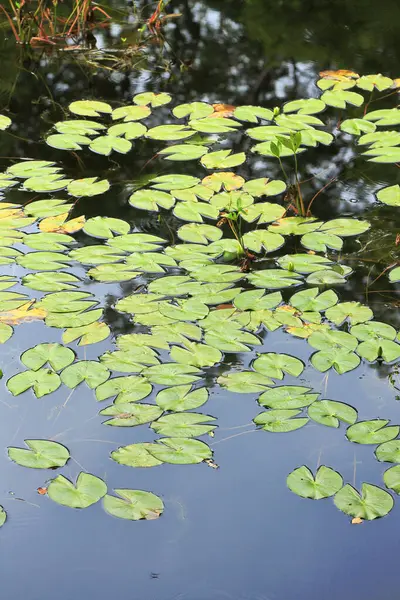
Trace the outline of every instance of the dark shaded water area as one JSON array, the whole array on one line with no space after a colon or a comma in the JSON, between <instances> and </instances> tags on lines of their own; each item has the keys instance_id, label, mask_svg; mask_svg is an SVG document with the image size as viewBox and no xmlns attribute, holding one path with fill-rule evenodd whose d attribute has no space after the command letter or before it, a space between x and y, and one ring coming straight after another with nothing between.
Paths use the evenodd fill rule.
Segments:
<instances>
[{"instance_id":1,"label":"dark shaded water area","mask_svg":"<svg viewBox=\"0 0 400 600\"><path fill-rule=\"evenodd\" d=\"M0 530L2 598L20 600L71 600L77 598L140 600L283 600L312 599L393 600L398 597L399 501L387 517L356 526L335 507L331 498L316 502L300 498L288 490L285 477L295 468L306 464L313 472L320 463L330 466L356 487L367 481L383 487L382 476L388 465L375 460L373 446L352 444L345 437L345 426L335 430L312 422L300 430L280 435L254 429L251 422L260 409L255 401L258 394L233 394L214 384L220 371L247 367L254 354L226 354L225 363L204 380L211 393L204 412L217 418L215 438L202 437L212 448L218 471L204 465L163 465L150 469L134 469L117 464L108 455L119 446L156 439L148 425L132 428L104 427L93 392L80 385L70 397L66 386L39 400L29 391L15 398L7 390L5 381L21 370L20 353L37 343L61 340L61 331L36 322L17 326L13 337L0 348L0 366L4 374L0 402L0 503L8 512L7 524ZM289 100L317 95L316 80L320 69L347 68L363 73L381 72L396 78L400 61L398 30L400 6L395 0L380 2L286 2L218 0L207 2L172 2L169 8L183 14L166 25L164 46L155 43L123 60L118 50L136 42L134 28L126 22L95 31L92 51L22 50L3 31L0 46L0 112L12 116L13 127L0 135L1 170L23 157L58 161L69 178L100 176L109 179L113 187L103 196L79 200L71 216L111 216L127 220L135 230L160 235L173 244L178 220L166 214L159 219L132 208L126 198L145 177L173 171L198 175L198 165L169 164L154 156L160 146L150 141L136 141L131 153L104 158L85 150L79 156L49 148L42 139L53 123L62 118L69 103L85 97L103 100L116 106L128 102L140 91L171 92L174 104L198 100L231 104L257 104L271 108ZM343 135L334 145L311 148L301 160L301 175L309 198L336 176L339 180L322 192L314 206L315 216L325 220L343 216L369 219L373 227L359 238L346 239L341 261L354 269L346 284L335 289L341 300L356 300L371 306L376 319L400 328L397 291L382 271L400 258L394 239L400 230L400 209L378 204L374 194L380 188L400 182L397 166L368 163L354 152L349 138ZM82 469L105 479L109 489L125 487L153 491L165 501L164 515L155 521L130 522L105 515L100 502L84 510L72 510L36 493L54 473L20 467L9 460L5 448L36 438L53 439L66 445L73 457L62 473L73 480ZM343 375L318 373L309 363L311 350L305 341L279 331L262 333L264 352L283 352L301 358L307 366L300 378L285 377L285 385L306 385L321 393L321 397L348 403L358 409L358 420L383 418L400 423L399 393L388 380L395 366L363 361L357 369ZM135 331L129 318L113 309L116 301L135 290L137 283L94 284L81 266L73 271L85 281L82 289L96 294L114 337L84 348L71 344L80 359L96 360L106 350L115 349L115 335ZM278 161L255 157L236 171L245 178L280 177ZM10 190L3 200L22 203L49 196ZM25 275L24 268L2 265L1 274ZM169 109L159 108L153 125L169 120ZM80 231L75 237L83 246L97 242ZM244 140L236 133L225 147L237 148ZM281 253L302 251L293 241ZM282 291L286 300L294 292ZM65 191L53 196L67 198Z\"/></svg>"}]
</instances>

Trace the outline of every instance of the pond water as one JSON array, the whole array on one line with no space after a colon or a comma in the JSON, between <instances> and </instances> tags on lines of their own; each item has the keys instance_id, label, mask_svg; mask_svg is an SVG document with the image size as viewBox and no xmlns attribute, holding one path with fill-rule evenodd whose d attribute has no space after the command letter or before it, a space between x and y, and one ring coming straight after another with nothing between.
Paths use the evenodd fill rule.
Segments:
<instances>
[{"instance_id":1,"label":"pond water","mask_svg":"<svg viewBox=\"0 0 400 600\"><path fill-rule=\"evenodd\" d=\"M168 174L180 174L201 179L220 169L204 167L198 160L171 161L156 153L169 144L184 144L185 140L137 137L130 151L104 156L88 149L65 151L45 142L55 123L87 118L110 126L110 116L79 116L67 110L71 102L91 99L109 103L113 109L131 104L133 96L146 92L171 94L171 102L154 107L144 121L147 128L188 121L173 118L171 108L191 101L238 106L255 105L272 109L289 101L322 95L316 84L321 69L351 69L362 75L379 72L396 79L400 55L397 28L400 6L393 0L382 4L330 2L325 8L313 3L215 2L171 2L170 9L183 14L166 25L164 45L154 42L122 63L118 51L137 40L128 23L94 31L96 47L86 52L19 49L5 33L1 46L0 113L11 117L12 125L0 133L1 172L26 159L54 161L68 180L96 177L110 182L110 188L93 196L67 188L44 193L45 172L37 172L38 180L22 191L23 178L3 192L3 202L23 205L25 213L11 216L21 220L38 200L59 199L73 204L68 218L87 218L64 249L52 249L68 260L67 268L48 268L50 257L30 266L18 254L42 251L31 243L48 213L42 207L30 224L15 225L28 236L10 245L17 253L2 260L1 275L17 283L10 290L38 300L55 291L53 273L67 272L79 278L77 290L92 294L103 312L98 320L111 330L99 343L80 345L63 337L66 326L49 326L49 313L60 315L57 299L46 317L14 325L13 335L0 346L1 369L0 432L4 451L0 459L1 504L8 516L0 531L1 558L0 571L4 598L39 600L82 598L148 600L284 600L351 597L355 600L396 599L399 581L396 564L400 543L396 534L400 521L398 496L390 489L394 509L382 518L355 523L335 506L332 496L314 502L288 490L287 475L304 464L314 473L323 464L342 474L343 482L359 489L364 482L386 489L382 476L393 465L375 458L376 445L348 441L345 421L336 429L311 420L294 431L270 432L252 423L255 416L269 408L256 403L262 390L243 394L228 390L221 376L251 370L274 379L270 386L303 386L325 398L353 406L358 422L386 418L392 426L400 423L398 360L362 359L359 365L345 373L314 368L309 359L319 348L285 331L286 325L252 327L242 320L241 329L262 343L226 350L228 334L236 330L235 317L242 307L232 305L233 295L213 301L211 287L188 315L178 319L200 325L208 310L219 309L221 315L206 329L204 367L193 387L208 390L208 402L191 410L216 418L213 435L194 436L211 449L198 464L160 464L151 468L131 468L110 459L110 453L124 446L161 439L150 426L158 414L136 427L106 427L100 411L111 405L116 394L96 403L95 391L82 382L74 391L64 385L38 399L31 389L12 396L10 378L26 370L20 354L39 344L56 343L73 349L77 360L108 363L112 378L137 375L140 369L120 372L104 355L117 350L117 336L149 332L141 313L117 301L146 294L151 281L190 273L190 280L223 284L224 273L197 275L205 257L170 253L170 247L192 241L179 238L178 229L191 221L173 213L183 200L174 200L174 210L139 210L137 190L153 190L151 179ZM310 145L298 157L301 192L307 204L316 195L311 214L324 223L344 218L335 233L349 229L342 250L319 250L301 243L301 236L285 236L283 247L260 253L244 233L266 230L274 219L251 224L226 201L215 204L224 214L204 219L216 237L207 240L219 265L233 265L233 277L225 287L282 292L284 308L296 292L313 288L337 293L339 302L358 302L371 308L375 320L400 329L398 285L388 277L400 258L395 236L400 232L400 207L377 201L376 192L400 182L396 162L368 162L356 143L358 138L339 129L346 119L363 119L364 110L395 109L399 98L391 87L378 94L354 87L349 90L363 95L361 108L350 104L343 110L330 106L314 114L335 137L333 143ZM74 482L82 470L105 481L110 496L118 489L146 490L161 498L164 508L160 519L155 508L146 519L133 521L108 515L101 500L82 510L64 506L38 491L60 474ZM125 251L103 276L92 258L73 253L78 249L111 244L91 219L100 216L123 220L115 240L129 233L157 236L165 240L151 251L184 262L184 269L169 265L156 272L142 266L138 255L130 259L140 273L117 280L112 267L126 258ZM237 128L220 132L208 154L224 149L246 153L245 161L222 168L246 180L285 180L278 159L270 154L250 152L255 140L245 130L270 125L271 118L256 124L237 118ZM65 466L54 470L26 468L9 459L7 450L30 440L50 440L66 446L71 457ZM278 267L296 273L299 286L251 285L254 274ZM286 373L281 381L271 374L279 359L274 355L267 369L252 366L256 357L271 353L295 357L298 376ZM285 209L278 217L297 217L299 198L295 190L266 197L254 193L255 204L268 201ZM336 279L316 288L309 269L315 255L334 261ZM221 256L226 247L217 248L219 229L234 249L237 222L242 222L247 256ZM176 374L163 381L149 375L152 392L138 401L156 407L156 396L163 388L184 383ZM182 282L178 283L149 325L167 324ZM22 278L44 270L52 275L45 291L23 285ZM189 361L155 346L156 362ZM300 315L285 309L273 315L293 326ZM281 160L293 184L295 165L291 156ZM300 275L292 255L309 253ZM234 119L233 108L226 109L221 118ZM378 130L398 130L399 120ZM275 261L288 254L292 257L281 265ZM168 184L163 194L178 194ZM348 351L339 346L338 362ZM336 328L349 332L348 321ZM307 417L307 406L301 408L300 418ZM139 338L127 338L133 349ZM141 364L140 349L132 361ZM189 145L202 140L188 137Z\"/></svg>"}]
</instances>

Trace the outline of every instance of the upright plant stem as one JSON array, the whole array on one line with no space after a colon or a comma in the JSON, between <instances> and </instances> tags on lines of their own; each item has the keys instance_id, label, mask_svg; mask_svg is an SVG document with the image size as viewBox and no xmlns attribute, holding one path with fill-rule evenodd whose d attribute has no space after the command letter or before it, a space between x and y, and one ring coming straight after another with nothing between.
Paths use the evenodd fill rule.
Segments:
<instances>
[{"instance_id":1,"label":"upright plant stem","mask_svg":"<svg viewBox=\"0 0 400 600\"><path fill-rule=\"evenodd\" d=\"M297 159L296 152L294 152L295 170L295 175L296 183L300 205L300 212L302 216L305 216L305 210L304 203L301 191L301 188L298 177L298 164Z\"/></svg>"}]
</instances>

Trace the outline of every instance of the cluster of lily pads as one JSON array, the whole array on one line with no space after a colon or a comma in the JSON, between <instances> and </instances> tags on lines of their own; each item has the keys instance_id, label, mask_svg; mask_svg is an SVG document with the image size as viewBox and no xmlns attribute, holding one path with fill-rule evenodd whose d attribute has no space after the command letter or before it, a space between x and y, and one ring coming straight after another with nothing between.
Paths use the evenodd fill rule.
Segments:
<instances>
[{"instance_id":1,"label":"cluster of lily pads","mask_svg":"<svg viewBox=\"0 0 400 600\"><path fill-rule=\"evenodd\" d=\"M368 221L345 217L323 222L313 217L289 216L282 199L288 182L263 178L248 180L229 170L246 162L246 153L209 149L221 136L237 131L245 121L252 124L246 134L259 142L251 151L281 160L315 145L333 143L334 137L314 115L330 107L362 106L365 97L351 88L371 91L395 88L399 82L380 75L363 77L347 72L324 72L317 85L324 91L320 99L305 99L286 103L282 110L253 106L231 107L228 116L202 101L176 106L171 113L180 120L189 117L187 123L146 126L140 121L151 118L152 108L164 107L172 100L168 94L143 93L134 97L132 105L113 108L107 103L89 100L73 102L68 110L82 118L59 121L45 141L54 148L77 151L87 147L96 153L129 152L133 140L143 136L156 141L190 141L161 148L159 155L171 161L200 160L202 167L216 171L201 178L175 172L154 176L147 184L126 196L131 207L150 214L171 211L180 224L176 231L179 241L135 231L127 220L100 216L69 218L74 203L60 197L32 201L23 206L4 202L0 205L0 265L17 265L28 272L19 280L13 275L0 276L0 343L6 342L13 334L13 324L42 319L48 327L63 329L59 343L42 343L21 353L21 361L26 369L7 379L7 388L15 397L31 388L38 399L65 385L72 390L83 383L93 390L97 401L114 400L100 412L106 426L129 427L146 424L161 437L150 443L136 443L113 450L110 456L116 463L136 468L154 467L167 463L216 465L211 447L197 437L215 434L215 417L193 411L206 404L210 393L201 383L207 370L224 363L225 353L249 353L252 359L248 370L231 370L217 377L216 383L230 392L259 394L257 401L265 410L254 418L255 426L269 432L290 432L306 425L310 420L332 428L347 422L347 438L354 443L377 444L376 459L399 464L384 473L386 487L400 494L400 455L399 428L382 419L357 422L357 410L342 402L318 399L319 394L304 386L275 385L287 376L299 377L306 365L296 357L269 352L255 352L262 347L261 333L282 328L289 334L307 341L311 349L310 364L321 373L333 368L339 375L355 369L362 360L391 362L400 359L400 336L392 326L374 320L372 309L358 302L343 302L331 287L344 285L353 270L338 259L346 237L361 235L369 229ZM161 498L143 490L115 489L117 496L109 495L104 480L82 472L75 484L59 474L44 488L51 499L69 507L84 508L102 499L106 512L130 520L157 518L164 509ZM301 496L317 499L335 495L335 506L356 518L371 519L388 514L394 503L390 493L365 482L361 495L330 467L320 466L315 477L305 465L289 474L288 487ZM51 161L24 160L10 166L0 177L0 187L41 192L65 191L71 197L96 196L109 191L110 181L93 178L74 180L65 178L60 167ZM111 332L97 297L81 289L82 280L75 272L84 269L86 279L103 283L132 282L135 292L115 302L114 309L132 321L133 333L116 336L115 349L101 354L97 360L81 360L78 347L106 340ZM376 128L400 124L400 109L378 110L341 122L340 131L359 136L358 145L369 145L365 158L377 162L396 162L400 134ZM25 440L27 448L8 448L9 459L26 468L63 468L71 456L67 447L51 440ZM305 253L268 256L281 248L288 237L296 235ZM390 186L378 192L378 200L393 206L400 206L400 187ZM229 215L244 221L248 231L232 237ZM297 131L301 134L301 145L291 150L282 142ZM97 240L96 244L79 245L73 234L80 231ZM239 261L254 251L250 270ZM153 385L164 386L150 401L141 402L153 393ZM391 282L400 279L400 267L390 272ZM29 293L8 291L19 282ZM283 297L279 289L303 288ZM40 298L32 300L29 290L41 292ZM119 122L110 126L93 118ZM77 340L76 352L66 346ZM2 509L0 523L7 517ZM0 121L3 129L11 123Z\"/></svg>"}]
</instances>

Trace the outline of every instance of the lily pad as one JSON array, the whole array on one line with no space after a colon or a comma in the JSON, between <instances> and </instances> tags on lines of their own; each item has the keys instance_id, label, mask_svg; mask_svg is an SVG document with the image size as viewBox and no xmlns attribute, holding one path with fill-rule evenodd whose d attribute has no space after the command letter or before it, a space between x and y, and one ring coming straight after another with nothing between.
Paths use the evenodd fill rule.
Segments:
<instances>
[{"instance_id":1,"label":"lily pad","mask_svg":"<svg viewBox=\"0 0 400 600\"><path fill-rule=\"evenodd\" d=\"M381 444L376 448L375 453L376 459L382 462L396 463L400 463L400 440L395 439L393 440L387 441Z\"/></svg>"},{"instance_id":2,"label":"lily pad","mask_svg":"<svg viewBox=\"0 0 400 600\"><path fill-rule=\"evenodd\" d=\"M59 375L49 369L43 368L36 371L30 370L24 371L15 375L8 380L6 385L10 392L15 396L20 394L32 387L35 394L38 398L51 393L59 388L61 384L61 381Z\"/></svg>"},{"instance_id":3,"label":"lily pad","mask_svg":"<svg viewBox=\"0 0 400 600\"><path fill-rule=\"evenodd\" d=\"M70 111L81 116L98 117L102 114L108 114L112 113L112 108L107 103L99 101L91 100L80 100L71 103L68 107Z\"/></svg>"},{"instance_id":4,"label":"lily pad","mask_svg":"<svg viewBox=\"0 0 400 600\"><path fill-rule=\"evenodd\" d=\"M170 437L186 438L197 437L212 432L217 426L215 425L203 424L217 420L213 417L203 414L188 412L182 412L178 414L172 414L160 417L159 419L151 424L151 427L156 433Z\"/></svg>"},{"instance_id":5,"label":"lily pad","mask_svg":"<svg viewBox=\"0 0 400 600\"><path fill-rule=\"evenodd\" d=\"M142 375L144 376L152 383L170 386L171 385L180 385L191 383L200 379L195 374L200 373L199 369L190 365L186 365L174 363L166 363L155 366L148 367L142 371Z\"/></svg>"},{"instance_id":6,"label":"lily pad","mask_svg":"<svg viewBox=\"0 0 400 600\"><path fill-rule=\"evenodd\" d=\"M87 178L75 180L68 184L67 190L70 195L78 197L88 196L89 197L105 193L109 189L110 185L107 179L96 181L99 179L96 177L91 177Z\"/></svg>"},{"instance_id":7,"label":"lily pad","mask_svg":"<svg viewBox=\"0 0 400 600\"><path fill-rule=\"evenodd\" d=\"M314 477L310 469L305 466L300 467L291 472L287 478L287 485L292 492L304 498L308 498L316 500L333 496L343 487L343 478L339 473L328 467L322 465L318 468Z\"/></svg>"},{"instance_id":8,"label":"lily pad","mask_svg":"<svg viewBox=\"0 0 400 600\"><path fill-rule=\"evenodd\" d=\"M241 393L254 393L264 391L267 387L275 385L274 384L273 380L260 373L252 371L243 371L239 372L234 372L219 376L217 380L218 384L232 392Z\"/></svg>"},{"instance_id":9,"label":"lily pad","mask_svg":"<svg viewBox=\"0 0 400 600\"><path fill-rule=\"evenodd\" d=\"M363 483L361 490L361 496L355 488L348 484L338 491L334 498L334 503L342 512L355 518L359 518L369 520L385 516L392 510L394 503L392 496L381 488L371 484Z\"/></svg>"},{"instance_id":10,"label":"lily pad","mask_svg":"<svg viewBox=\"0 0 400 600\"><path fill-rule=\"evenodd\" d=\"M381 444L397 437L400 431L400 426L388 426L389 421L384 419L373 419L375 420L361 421L349 427L346 433L347 438L352 442L363 444Z\"/></svg>"},{"instance_id":11,"label":"lily pad","mask_svg":"<svg viewBox=\"0 0 400 600\"><path fill-rule=\"evenodd\" d=\"M81 383L84 382L92 389L96 388L107 380L110 376L109 370L102 364L96 361L92 361L82 360L84 361L79 361L65 368L60 375L62 383L73 389Z\"/></svg>"},{"instance_id":12,"label":"lily pad","mask_svg":"<svg viewBox=\"0 0 400 600\"><path fill-rule=\"evenodd\" d=\"M38 371L42 367L48 363L54 371L60 371L73 362L75 358L74 352L69 348L67 348L57 343L42 343L24 352L21 356L21 361L25 366L34 371Z\"/></svg>"},{"instance_id":13,"label":"lily pad","mask_svg":"<svg viewBox=\"0 0 400 600\"><path fill-rule=\"evenodd\" d=\"M180 386L172 386L160 391L156 397L156 402L161 409L176 412L180 412L197 408L206 403L208 399L208 390L204 387L193 390L191 385L182 385Z\"/></svg>"},{"instance_id":14,"label":"lily pad","mask_svg":"<svg viewBox=\"0 0 400 600\"><path fill-rule=\"evenodd\" d=\"M162 513L164 509L164 505L161 498L150 492L140 490L124 489L114 489L120 498L108 494L104 495L103 504L105 511L115 517L134 521L142 519L153 520L159 517Z\"/></svg>"},{"instance_id":15,"label":"lily pad","mask_svg":"<svg viewBox=\"0 0 400 600\"><path fill-rule=\"evenodd\" d=\"M296 430L304 426L308 423L308 418L297 416L302 413L300 410L292 409L274 409L263 412L256 416L253 420L255 424L261 426L265 431L276 432L288 432Z\"/></svg>"},{"instance_id":16,"label":"lily pad","mask_svg":"<svg viewBox=\"0 0 400 600\"><path fill-rule=\"evenodd\" d=\"M138 401L148 396L152 390L152 386L143 376L126 376L122 377L114 377L101 384L96 387L96 397L97 401L102 401L108 398L115 396L114 404L125 404Z\"/></svg>"},{"instance_id":17,"label":"lily pad","mask_svg":"<svg viewBox=\"0 0 400 600\"><path fill-rule=\"evenodd\" d=\"M76 481L76 485L62 475L60 475L51 481L47 489L47 493L50 498L57 503L73 508L86 508L99 501L107 493L107 487L103 480L95 476L88 473L81 472Z\"/></svg>"},{"instance_id":18,"label":"lily pad","mask_svg":"<svg viewBox=\"0 0 400 600\"><path fill-rule=\"evenodd\" d=\"M256 371L264 375L278 379L283 379L285 373L297 377L304 371L304 363L298 359L292 356L285 354L267 353L261 355L254 361L253 366Z\"/></svg>"},{"instance_id":19,"label":"lily pad","mask_svg":"<svg viewBox=\"0 0 400 600\"><path fill-rule=\"evenodd\" d=\"M357 420L358 412L352 407L344 403L330 400L321 400L310 405L308 409L308 416L316 422L326 426L338 428L340 424L340 421L350 424L354 424Z\"/></svg>"},{"instance_id":20,"label":"lily pad","mask_svg":"<svg viewBox=\"0 0 400 600\"><path fill-rule=\"evenodd\" d=\"M269 389L259 396L258 401L260 405L275 409L296 409L308 406L316 401L318 397L319 393L309 393L313 389L301 386L280 386L273 389Z\"/></svg>"},{"instance_id":21,"label":"lily pad","mask_svg":"<svg viewBox=\"0 0 400 600\"><path fill-rule=\"evenodd\" d=\"M13 447L8 447L8 455L11 460L24 467L40 469L49 469L64 466L70 457L68 449L61 444L53 441L45 440L24 440L28 449Z\"/></svg>"},{"instance_id":22,"label":"lily pad","mask_svg":"<svg viewBox=\"0 0 400 600\"><path fill-rule=\"evenodd\" d=\"M159 440L156 444L151 447L150 452L154 457L163 462L174 464L196 464L212 458L212 452L208 445L201 441L185 438L164 438Z\"/></svg>"},{"instance_id":23,"label":"lily pad","mask_svg":"<svg viewBox=\"0 0 400 600\"><path fill-rule=\"evenodd\" d=\"M161 460L156 459L151 453L149 449L155 446L155 444L147 443L138 443L118 448L118 450L112 452L110 456L116 462L120 464L132 467L147 468L163 464Z\"/></svg>"},{"instance_id":24,"label":"lily pad","mask_svg":"<svg viewBox=\"0 0 400 600\"><path fill-rule=\"evenodd\" d=\"M324 372L333 367L338 374L343 374L354 369L360 365L360 358L353 352L347 351L342 347L335 347L328 350L319 351L312 355L311 360L312 365L319 371Z\"/></svg>"},{"instance_id":25,"label":"lily pad","mask_svg":"<svg viewBox=\"0 0 400 600\"><path fill-rule=\"evenodd\" d=\"M157 406L150 404L128 403L129 404L118 403L101 410L99 414L103 416L111 416L112 418L105 421L102 423L105 425L121 427L132 427L151 422L161 416L163 411Z\"/></svg>"}]
</instances>

